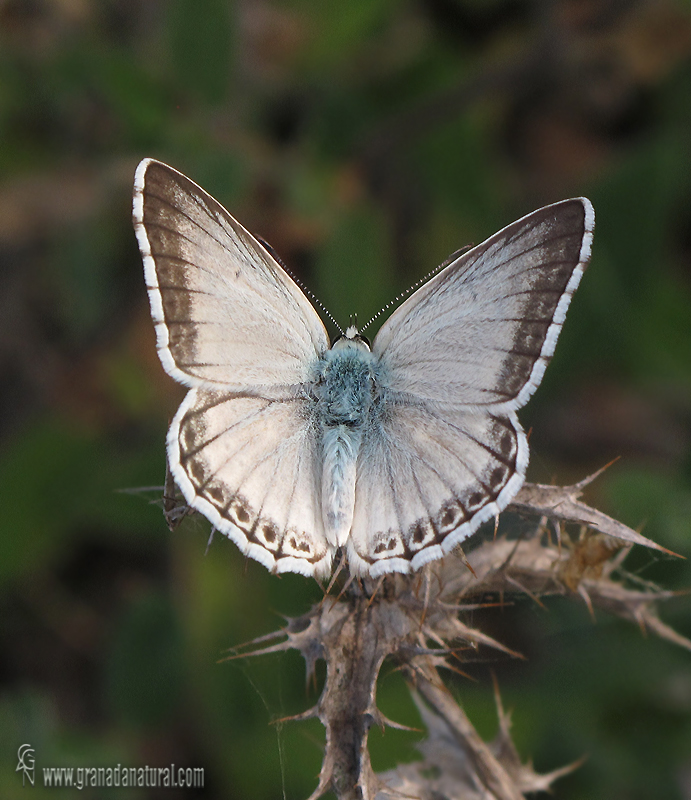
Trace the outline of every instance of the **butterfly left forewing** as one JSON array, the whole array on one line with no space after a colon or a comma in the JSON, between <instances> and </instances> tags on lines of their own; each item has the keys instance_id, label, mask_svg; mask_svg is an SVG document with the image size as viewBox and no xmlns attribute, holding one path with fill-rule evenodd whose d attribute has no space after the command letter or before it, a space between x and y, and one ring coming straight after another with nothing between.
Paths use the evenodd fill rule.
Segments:
<instances>
[{"instance_id":1,"label":"butterfly left forewing","mask_svg":"<svg viewBox=\"0 0 691 800\"><path fill-rule=\"evenodd\" d=\"M484 522L503 510L521 486L527 463L527 441L514 414L500 415L419 405L402 405L394 407L379 430L365 441L358 462L354 518L348 548L351 570L375 576L390 571L409 572L447 553L476 530Z\"/></svg>"},{"instance_id":2,"label":"butterfly left forewing","mask_svg":"<svg viewBox=\"0 0 691 800\"><path fill-rule=\"evenodd\" d=\"M187 177L159 161L144 159L135 174L133 205L134 226L143 259L152 315L156 328L158 350L163 366L170 375L187 386L224 386L239 390L259 386L280 394L281 387L298 385L308 378L312 362L328 348L328 338L321 320L305 296L272 255L213 198Z\"/></svg>"},{"instance_id":3,"label":"butterfly left forewing","mask_svg":"<svg viewBox=\"0 0 691 800\"><path fill-rule=\"evenodd\" d=\"M330 572L332 553L324 536L318 495L315 490L319 477L318 441L305 421L301 401L285 402L198 388L191 390L175 416L168 435L168 454L172 472L189 504L202 513L223 533L233 540L243 552L277 572L290 571L320 577Z\"/></svg>"}]
</instances>

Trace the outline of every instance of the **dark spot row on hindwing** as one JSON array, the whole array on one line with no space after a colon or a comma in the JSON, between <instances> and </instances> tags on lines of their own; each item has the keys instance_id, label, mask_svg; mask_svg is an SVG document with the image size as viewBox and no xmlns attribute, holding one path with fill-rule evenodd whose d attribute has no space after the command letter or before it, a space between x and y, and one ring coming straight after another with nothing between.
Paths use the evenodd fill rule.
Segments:
<instances>
[{"instance_id":1,"label":"dark spot row on hindwing","mask_svg":"<svg viewBox=\"0 0 691 800\"><path fill-rule=\"evenodd\" d=\"M512 460L515 464L516 446L516 438L512 431L506 430L501 434L498 442L499 454L503 460L507 461Z\"/></svg>"},{"instance_id":2,"label":"dark spot row on hindwing","mask_svg":"<svg viewBox=\"0 0 691 800\"><path fill-rule=\"evenodd\" d=\"M213 477L206 467L206 463L203 459L192 457L190 458L182 456L181 459L181 464L193 484L197 494L201 494L204 488Z\"/></svg>"},{"instance_id":3,"label":"dark spot row on hindwing","mask_svg":"<svg viewBox=\"0 0 691 800\"><path fill-rule=\"evenodd\" d=\"M191 457L182 461L183 467L194 486L197 495L211 504L222 517L238 529L246 536L248 541L262 546L273 555L275 559L290 556L301 558L313 563L319 561L324 555L324 551L319 551L312 536L306 532L293 529L281 530L276 523L257 512L241 494L232 492L224 482L217 479L205 469L204 459Z\"/></svg>"},{"instance_id":4,"label":"dark spot row on hindwing","mask_svg":"<svg viewBox=\"0 0 691 800\"><path fill-rule=\"evenodd\" d=\"M226 508L224 515L247 536L248 540L265 548L277 559L289 556L301 558L311 562L317 561L323 556L314 545L313 539L305 532L290 528L282 531L275 522L254 511L240 495L236 495Z\"/></svg>"},{"instance_id":5,"label":"dark spot row on hindwing","mask_svg":"<svg viewBox=\"0 0 691 800\"><path fill-rule=\"evenodd\" d=\"M384 553L389 557L399 556L407 552L407 550L398 531L391 531L385 534L380 533L375 535L379 540L372 550L377 555Z\"/></svg>"},{"instance_id":6,"label":"dark spot row on hindwing","mask_svg":"<svg viewBox=\"0 0 691 800\"><path fill-rule=\"evenodd\" d=\"M222 431L212 438L207 438L207 431L203 421L203 412L219 403L218 393L208 392L209 396L204 403L190 410L182 420L179 433L180 462L191 482L197 495L205 500L217 510L221 517L243 533L247 540L264 548L277 560L287 557L300 558L314 564L324 558L325 548L318 547L315 537L309 532L293 528L283 529L274 521L262 515L261 509L254 509L243 495L229 488L227 484L217 478L203 455L204 448L226 431Z\"/></svg>"},{"instance_id":7,"label":"dark spot row on hindwing","mask_svg":"<svg viewBox=\"0 0 691 800\"><path fill-rule=\"evenodd\" d=\"M213 479L206 482L200 490L200 495L210 502L216 509L221 510L228 506L233 496L225 483Z\"/></svg>"},{"instance_id":8,"label":"dark spot row on hindwing","mask_svg":"<svg viewBox=\"0 0 691 800\"><path fill-rule=\"evenodd\" d=\"M435 515L418 519L403 533L393 530L376 532L373 536L372 554L376 557L385 558L400 556L410 559L417 553L428 547L441 544L448 535L472 518L479 510L495 500L516 470L516 456L518 451L515 430L510 422L499 417L493 419L495 423L496 443L498 449L485 474L478 478L479 487L463 498L452 497L444 503Z\"/></svg>"}]
</instances>

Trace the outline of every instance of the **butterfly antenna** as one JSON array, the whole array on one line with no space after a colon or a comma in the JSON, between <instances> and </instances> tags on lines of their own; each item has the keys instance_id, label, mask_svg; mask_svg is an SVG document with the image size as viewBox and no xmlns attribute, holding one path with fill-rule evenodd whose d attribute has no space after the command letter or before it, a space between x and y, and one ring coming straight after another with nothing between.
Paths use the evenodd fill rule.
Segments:
<instances>
[{"instance_id":1,"label":"butterfly antenna","mask_svg":"<svg viewBox=\"0 0 691 800\"><path fill-rule=\"evenodd\" d=\"M344 331L331 313L325 306L305 284L302 280L295 275L288 267L272 246L264 239L258 236L254 236L257 240L279 264L290 277L308 297L334 325L342 336Z\"/></svg>"},{"instance_id":2,"label":"butterfly antenna","mask_svg":"<svg viewBox=\"0 0 691 800\"><path fill-rule=\"evenodd\" d=\"M290 276L308 297L333 324L342 336L345 333L332 314L312 291L299 279L289 271L286 270Z\"/></svg>"},{"instance_id":3,"label":"butterfly antenna","mask_svg":"<svg viewBox=\"0 0 691 800\"><path fill-rule=\"evenodd\" d=\"M377 312L358 332L362 333L386 311L398 303L409 295L423 284L461 256L472 249L473 245L468 245L456 251L449 256L438 266L423 276L409 287L393 299Z\"/></svg>"}]
</instances>

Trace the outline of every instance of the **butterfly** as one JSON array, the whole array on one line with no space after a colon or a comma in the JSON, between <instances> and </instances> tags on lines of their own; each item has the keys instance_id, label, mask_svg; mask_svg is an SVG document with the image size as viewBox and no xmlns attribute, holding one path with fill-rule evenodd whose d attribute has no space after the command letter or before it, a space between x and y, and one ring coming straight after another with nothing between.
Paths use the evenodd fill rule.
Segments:
<instances>
[{"instance_id":1,"label":"butterfly","mask_svg":"<svg viewBox=\"0 0 691 800\"><path fill-rule=\"evenodd\" d=\"M530 213L453 260L404 301L380 328L371 346L352 324L331 345L324 325L310 302L268 249L239 224L216 200L185 176L161 162L145 158L136 169L132 218L141 253L160 359L167 374L190 389L171 423L167 438L168 466L187 503L204 515L246 554L276 573L291 571L322 579L330 574L336 553L345 553L351 574L376 576L391 572L407 573L445 555L508 505L522 485L528 461L528 441L515 413L536 390L555 348L569 303L591 255L594 209L586 198L565 200Z\"/></svg>"}]
</instances>

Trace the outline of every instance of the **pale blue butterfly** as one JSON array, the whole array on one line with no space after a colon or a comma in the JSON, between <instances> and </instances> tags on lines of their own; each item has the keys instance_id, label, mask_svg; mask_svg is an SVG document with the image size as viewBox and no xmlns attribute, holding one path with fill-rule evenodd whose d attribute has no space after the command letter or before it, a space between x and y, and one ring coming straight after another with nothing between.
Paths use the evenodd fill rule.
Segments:
<instances>
[{"instance_id":1,"label":"pale blue butterfly","mask_svg":"<svg viewBox=\"0 0 691 800\"><path fill-rule=\"evenodd\" d=\"M590 256L595 213L587 198L571 199L534 211L455 259L407 299L382 326L371 348L353 325L330 346L325 327L307 298L267 249L200 187L167 165L146 158L137 168L134 190L134 219L163 368L190 390L171 423L167 441L169 467L185 499L250 556L276 572L291 571L323 578L330 573L335 553L345 551L350 570L358 575L408 572L446 554L509 504L523 483L528 459L528 442L515 414L537 388L554 349L571 299Z\"/></svg>"}]
</instances>

